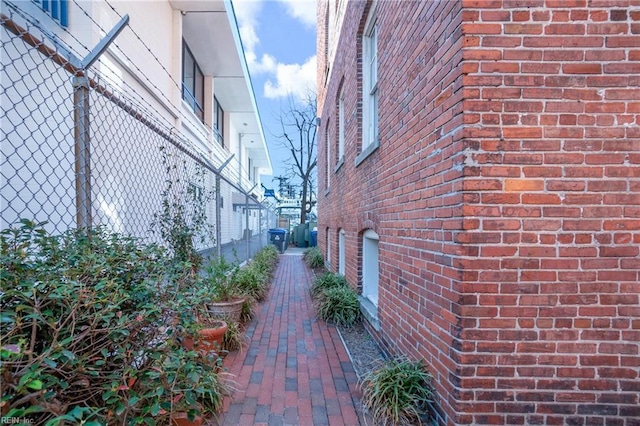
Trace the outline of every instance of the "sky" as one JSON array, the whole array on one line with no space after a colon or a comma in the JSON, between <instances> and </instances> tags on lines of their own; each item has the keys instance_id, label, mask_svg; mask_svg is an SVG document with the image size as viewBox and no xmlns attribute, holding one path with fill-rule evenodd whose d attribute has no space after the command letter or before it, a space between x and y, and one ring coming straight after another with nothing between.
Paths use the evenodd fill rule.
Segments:
<instances>
[{"instance_id":1,"label":"sky","mask_svg":"<svg viewBox=\"0 0 640 426\"><path fill-rule=\"evenodd\" d=\"M290 99L302 101L310 91L316 92L316 0L233 0L234 7L247 62L271 159L274 176L284 175L286 168L282 163L288 159L288 152L281 148L275 136L280 130L278 119L281 110L287 108ZM262 176L262 182L268 188L277 189L278 181L269 176Z\"/></svg>"}]
</instances>

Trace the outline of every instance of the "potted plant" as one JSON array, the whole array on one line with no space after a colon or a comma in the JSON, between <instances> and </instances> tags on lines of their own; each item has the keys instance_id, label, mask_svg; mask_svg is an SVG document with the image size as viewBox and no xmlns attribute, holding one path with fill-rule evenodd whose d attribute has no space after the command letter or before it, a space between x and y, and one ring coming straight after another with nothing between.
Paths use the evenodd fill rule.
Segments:
<instances>
[{"instance_id":1,"label":"potted plant","mask_svg":"<svg viewBox=\"0 0 640 426\"><path fill-rule=\"evenodd\" d=\"M192 274L185 279L178 292L176 302L179 319L179 335L185 348L189 350L196 350L202 355L207 356L211 354L215 357L221 352L223 338L228 326L225 321L215 317L211 314L205 301L210 299L210 290L204 283L202 277Z\"/></svg>"},{"instance_id":2,"label":"potted plant","mask_svg":"<svg viewBox=\"0 0 640 426\"><path fill-rule=\"evenodd\" d=\"M210 260L205 269L205 274L203 279L206 295L203 295L205 303L210 315L214 318L229 320L240 322L241 319L242 307L246 300L246 298L241 291L235 278L239 270L237 265L229 263L222 257L216 258Z\"/></svg>"},{"instance_id":3,"label":"potted plant","mask_svg":"<svg viewBox=\"0 0 640 426\"><path fill-rule=\"evenodd\" d=\"M145 414L158 420L168 418L171 425L201 425L207 415L217 412L221 407L224 396L229 394L230 384L221 375L217 366L207 362L196 352L177 346L169 345L153 354L151 368L147 369L135 390L140 397L141 401L140 405Z\"/></svg>"}]
</instances>

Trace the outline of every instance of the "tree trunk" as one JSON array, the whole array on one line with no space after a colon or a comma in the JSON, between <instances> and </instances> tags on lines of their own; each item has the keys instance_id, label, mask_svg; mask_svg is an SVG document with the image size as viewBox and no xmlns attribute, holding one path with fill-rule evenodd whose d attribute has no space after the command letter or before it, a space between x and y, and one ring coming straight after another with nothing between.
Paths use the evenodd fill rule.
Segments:
<instances>
[{"instance_id":1,"label":"tree trunk","mask_svg":"<svg viewBox=\"0 0 640 426\"><path fill-rule=\"evenodd\" d=\"M307 199L307 181L303 180L302 188L301 207L300 223L303 224L306 222Z\"/></svg>"}]
</instances>

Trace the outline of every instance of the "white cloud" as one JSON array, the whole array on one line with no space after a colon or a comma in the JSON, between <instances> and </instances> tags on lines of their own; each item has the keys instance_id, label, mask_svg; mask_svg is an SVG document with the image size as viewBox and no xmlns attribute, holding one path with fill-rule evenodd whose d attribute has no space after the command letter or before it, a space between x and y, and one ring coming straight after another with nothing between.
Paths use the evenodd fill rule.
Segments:
<instances>
[{"instance_id":1,"label":"white cloud","mask_svg":"<svg viewBox=\"0 0 640 426\"><path fill-rule=\"evenodd\" d=\"M264 86L264 96L271 99L284 98L291 96L295 99L302 100L306 99L311 90L315 93L316 81L316 59L315 55L302 64L293 63L289 64L280 63L274 56L266 53L259 58L256 49L260 42L258 35L259 17L262 7L263 0L237 0L232 3L238 20L240 36L242 40L248 67L252 74L265 74L270 76ZM311 27L316 25L316 0L280 0L285 6L289 16Z\"/></svg>"},{"instance_id":2,"label":"white cloud","mask_svg":"<svg viewBox=\"0 0 640 426\"><path fill-rule=\"evenodd\" d=\"M259 39L257 35L256 29L258 22L258 17L262 7L262 0L243 0L241 1L234 1L233 4L234 9L238 22L240 35L245 49L252 52L259 43Z\"/></svg>"},{"instance_id":3,"label":"white cloud","mask_svg":"<svg viewBox=\"0 0 640 426\"><path fill-rule=\"evenodd\" d=\"M317 8L316 0L279 0L284 4L288 14L292 17L298 20L305 25L309 27L315 27L317 23L316 6Z\"/></svg>"},{"instance_id":4,"label":"white cloud","mask_svg":"<svg viewBox=\"0 0 640 426\"><path fill-rule=\"evenodd\" d=\"M316 83L316 56L314 55L307 60L304 64L285 64L277 63L275 73L275 82L270 79L264 84L264 93L266 97L271 99L284 98L291 96L295 99L300 100L305 100L311 91L315 93Z\"/></svg>"}]
</instances>

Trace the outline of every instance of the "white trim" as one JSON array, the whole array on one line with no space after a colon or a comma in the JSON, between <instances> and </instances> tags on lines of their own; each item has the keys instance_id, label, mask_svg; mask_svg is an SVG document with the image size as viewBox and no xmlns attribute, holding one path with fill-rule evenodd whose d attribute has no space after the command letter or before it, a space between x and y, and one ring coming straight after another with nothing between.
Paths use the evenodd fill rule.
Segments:
<instances>
[{"instance_id":1,"label":"white trim","mask_svg":"<svg viewBox=\"0 0 640 426\"><path fill-rule=\"evenodd\" d=\"M338 163L339 163L344 161L345 141L345 136L344 97L344 83L340 89L338 96Z\"/></svg>"},{"instance_id":2,"label":"white trim","mask_svg":"<svg viewBox=\"0 0 640 426\"><path fill-rule=\"evenodd\" d=\"M346 269L346 234L344 229L340 229L339 234L339 240L338 249L339 253L338 260L338 274L345 275Z\"/></svg>"},{"instance_id":3,"label":"white trim","mask_svg":"<svg viewBox=\"0 0 640 426\"><path fill-rule=\"evenodd\" d=\"M374 231L369 229L363 233L362 248L362 296L370 301L376 308L378 305L379 283L379 235Z\"/></svg>"},{"instance_id":4,"label":"white trim","mask_svg":"<svg viewBox=\"0 0 640 426\"><path fill-rule=\"evenodd\" d=\"M362 86L362 132L361 151L364 152L371 146L378 142L378 82L378 33L376 9L377 2L371 6L363 34L362 43L362 73L363 77Z\"/></svg>"}]
</instances>

